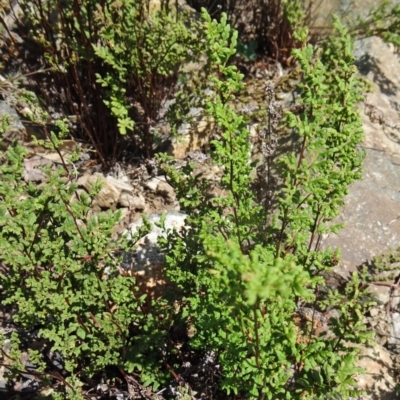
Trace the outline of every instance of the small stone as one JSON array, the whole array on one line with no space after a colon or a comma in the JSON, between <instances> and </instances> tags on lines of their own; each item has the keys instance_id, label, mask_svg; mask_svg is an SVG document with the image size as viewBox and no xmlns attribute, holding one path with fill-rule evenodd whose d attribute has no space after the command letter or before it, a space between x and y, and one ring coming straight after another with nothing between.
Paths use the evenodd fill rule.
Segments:
<instances>
[{"instance_id":1,"label":"small stone","mask_svg":"<svg viewBox=\"0 0 400 400\"><path fill-rule=\"evenodd\" d=\"M369 311L372 318L378 317L377 316L380 314L380 310L378 308L374 307L369 310Z\"/></svg>"},{"instance_id":2,"label":"small stone","mask_svg":"<svg viewBox=\"0 0 400 400\"><path fill-rule=\"evenodd\" d=\"M121 191L114 186L111 180L106 180L103 175L99 173L95 173L94 175L86 175L79 179L78 180L78 185L83 187L89 192L91 191L94 184L99 181L103 184L103 186L99 193L94 198L93 204L103 209L115 208L121 195Z\"/></svg>"},{"instance_id":3,"label":"small stone","mask_svg":"<svg viewBox=\"0 0 400 400\"><path fill-rule=\"evenodd\" d=\"M119 202L119 204L123 207L125 207L130 208L136 211L143 211L146 207L146 203L144 197L140 194L135 196L130 194L131 193L123 192L120 197Z\"/></svg>"},{"instance_id":4,"label":"small stone","mask_svg":"<svg viewBox=\"0 0 400 400\"><path fill-rule=\"evenodd\" d=\"M175 200L176 196L173 188L168 183L164 181L161 181L158 183L157 192L158 193L163 196L167 203L172 204Z\"/></svg>"},{"instance_id":5,"label":"small stone","mask_svg":"<svg viewBox=\"0 0 400 400\"><path fill-rule=\"evenodd\" d=\"M106 181L111 183L114 187L121 191L124 191L133 195L134 191L134 189L132 185L128 183L123 179L117 179L110 176L106 176Z\"/></svg>"},{"instance_id":6,"label":"small stone","mask_svg":"<svg viewBox=\"0 0 400 400\"><path fill-rule=\"evenodd\" d=\"M392 315L391 335L391 337L389 337L388 342L391 344L399 345L400 343L400 313L393 312Z\"/></svg>"},{"instance_id":7,"label":"small stone","mask_svg":"<svg viewBox=\"0 0 400 400\"><path fill-rule=\"evenodd\" d=\"M148 220L152 224L152 228L151 232L139 240L136 244L137 247L134 253L130 252L123 252L123 261L121 266L128 275L136 277L139 287L152 298L157 297L166 283L166 278L163 271L165 263L165 257L158 245L158 239L161 235L165 237L165 232L154 224L160 222L161 215L153 214L148 216ZM168 212L165 218L165 229L175 229L179 231L184 228L186 215L181 213ZM120 234L125 235L129 239L134 235L139 227L143 225L143 221L141 220L130 224L129 229Z\"/></svg>"},{"instance_id":8,"label":"small stone","mask_svg":"<svg viewBox=\"0 0 400 400\"><path fill-rule=\"evenodd\" d=\"M145 188L151 190L153 192L157 192L157 188L160 181L160 179L158 177L154 177L145 183L144 186Z\"/></svg>"}]
</instances>

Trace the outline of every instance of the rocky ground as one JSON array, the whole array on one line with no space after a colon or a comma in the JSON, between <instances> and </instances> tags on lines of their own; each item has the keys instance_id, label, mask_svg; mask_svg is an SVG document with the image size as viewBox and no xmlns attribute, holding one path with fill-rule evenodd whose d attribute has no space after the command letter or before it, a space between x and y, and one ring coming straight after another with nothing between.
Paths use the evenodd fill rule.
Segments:
<instances>
[{"instance_id":1,"label":"rocky ground","mask_svg":"<svg viewBox=\"0 0 400 400\"><path fill-rule=\"evenodd\" d=\"M352 271L368 264L373 275L373 259L386 251L400 247L400 77L400 59L393 49L375 37L357 41L355 48L355 53L360 74L373 83L374 91L368 95L365 103L360 105L364 123L365 139L363 146L366 152L363 180L355 183L351 188L343 211L338 220L347 224L339 234L324 238L323 245L337 247L342 250L342 259L336 271L346 279ZM154 162L150 160L145 164L122 162L106 175L99 167L92 165L89 155L84 152L76 167L81 171L77 182L81 190L89 190L91 184L99 178L105 185L95 200L93 212L101 212L108 209L121 209L123 217L120 225L116 229L115 234L134 229L140 221L141 213L149 215L152 222L156 222L162 212L167 213L167 225L180 228L184 223L184 216L181 212L173 189L159 173ZM362 348L362 358L360 364L368 372L358 377L359 386L368 393L359 399L397 399L396 386L399 380L400 362L400 307L398 299L399 286L397 281L390 281L385 285L374 285L370 288L377 296L377 305L364 318L376 335L376 345ZM34 167L45 164L60 165L59 154L50 152L33 144L30 139L32 127L22 124L19 116L12 105L3 99L0 103L0 118L7 113L12 116L12 125L6 135L5 143L15 138L20 139L31 152L25 162L25 179L40 182L44 176ZM203 152L205 141L204 134L208 124L206 120L201 131L195 131L188 127L181 131L181 139L173 142L168 151L180 162L190 159L196 161L198 170L203 171L209 180L217 180L219 172ZM163 259L156 246L156 238L159 233L155 231L141 242L134 263L127 261L127 266L134 264L138 267L134 272L145 286L151 289L163 283L156 277ZM278 82L286 72L278 73L276 68L262 64L255 72L253 81L248 83L249 96L254 96L261 82L272 79ZM66 156L74 150L78 144L72 139L64 142L60 152ZM290 93L278 93L277 98L288 108L294 96ZM9 325L8 310L1 310L0 317L3 322L3 332L14 328ZM5 387L4 372L6 367L2 366L0 370L0 389ZM346 5L334 3L340 8ZM256 123L251 129L256 130Z\"/></svg>"},{"instance_id":2,"label":"rocky ground","mask_svg":"<svg viewBox=\"0 0 400 400\"><path fill-rule=\"evenodd\" d=\"M362 106L362 114L365 134L364 147L366 154L363 180L356 182L351 188L339 221L344 222L345 226L338 235L332 235L324 240L324 246L340 247L342 254L342 260L336 270L345 276L362 265L373 266L373 258L388 250L398 248L400 244L400 129L400 80L397 72L400 66L400 59L391 46L386 45L378 38L362 39L356 43L355 52L360 73L373 83L374 91L367 96L366 102ZM360 386L368 390L368 399L396 399L395 385L398 381L399 361L398 353L400 349L398 336L399 328L398 287L372 286L371 290L377 295L378 304L366 318L371 327L376 333L377 344L372 347L364 348L361 364L369 373L359 377Z\"/></svg>"}]
</instances>

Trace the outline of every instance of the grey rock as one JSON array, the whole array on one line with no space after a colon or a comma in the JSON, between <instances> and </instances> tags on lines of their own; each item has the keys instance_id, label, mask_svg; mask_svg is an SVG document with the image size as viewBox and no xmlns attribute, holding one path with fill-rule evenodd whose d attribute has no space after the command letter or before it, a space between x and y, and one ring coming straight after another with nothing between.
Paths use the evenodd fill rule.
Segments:
<instances>
[{"instance_id":1,"label":"grey rock","mask_svg":"<svg viewBox=\"0 0 400 400\"><path fill-rule=\"evenodd\" d=\"M168 183L164 181L160 181L157 187L157 193L163 196L163 197L168 204L173 204L176 199L176 197L174 189Z\"/></svg>"},{"instance_id":2,"label":"grey rock","mask_svg":"<svg viewBox=\"0 0 400 400\"><path fill-rule=\"evenodd\" d=\"M78 179L78 186L85 188L89 193L94 185L98 180L103 186L99 193L94 197L94 205L95 205L103 209L114 209L119 205L123 207L127 207L139 211L143 211L146 206L145 200L142 195L136 195L133 186L127 182L121 179L117 179L110 176L104 177L101 173L96 173L92 175L88 174L84 175Z\"/></svg>"},{"instance_id":3,"label":"grey rock","mask_svg":"<svg viewBox=\"0 0 400 400\"><path fill-rule=\"evenodd\" d=\"M89 193L95 183L100 182L103 186L99 193L95 197L94 201L94 205L101 208L109 209L114 208L117 206L121 193L121 191L117 188L100 173L96 173L92 175L87 174L78 179L78 185L85 188Z\"/></svg>"},{"instance_id":4,"label":"grey rock","mask_svg":"<svg viewBox=\"0 0 400 400\"><path fill-rule=\"evenodd\" d=\"M15 1L12 1L12 6L9 12L8 11L4 18L4 22L9 30L11 31L17 28L17 20L23 18L24 14L18 0Z\"/></svg>"},{"instance_id":5,"label":"grey rock","mask_svg":"<svg viewBox=\"0 0 400 400\"><path fill-rule=\"evenodd\" d=\"M6 150L11 143L16 140L22 143L26 137L26 130L14 108L13 108L3 101L0 101L0 122L6 114L8 115L10 120L9 122L10 124L9 128L5 131L0 140L0 150Z\"/></svg>"},{"instance_id":6,"label":"grey rock","mask_svg":"<svg viewBox=\"0 0 400 400\"><path fill-rule=\"evenodd\" d=\"M159 266L165 262L164 256L161 252L157 243L158 238L162 235L166 236L162 229L156 226L155 224L160 222L161 215L153 214L147 217L152 225L152 231L144 237L137 243L138 247L133 254L128 255L125 263L125 267L132 268L137 272L142 271L145 275L156 266ZM178 231L185 227L186 214L175 212L170 212L166 214L165 227L168 230L176 229ZM143 225L143 219L131 224L128 230L122 233L130 239L135 233L139 227Z\"/></svg>"},{"instance_id":7,"label":"grey rock","mask_svg":"<svg viewBox=\"0 0 400 400\"><path fill-rule=\"evenodd\" d=\"M357 365L367 371L367 374L361 374L357 376L359 388L366 390L366 397L361 397L364 399L382 399L393 400L397 399L396 392L396 382L390 371L392 371L394 366L391 354L387 349L380 345L376 344L368 346L363 346L360 348L361 354L359 363Z\"/></svg>"},{"instance_id":8,"label":"grey rock","mask_svg":"<svg viewBox=\"0 0 400 400\"><path fill-rule=\"evenodd\" d=\"M364 146L366 153L364 168L363 180L355 182L351 187L345 202L345 206L337 222L345 222L345 228L340 231L338 235L331 235L323 241L326 246L340 247L342 251L342 258L341 271L345 274L353 270L362 263L382 253L386 250L397 247L400 242L400 214L398 206L400 198L400 134L397 140L394 136L395 130L371 119L364 107L362 114L365 137ZM356 53L360 62L359 67L362 74L371 79L376 91L367 100L372 107L376 107L383 116L395 122L400 122L400 78L398 74L400 67L400 62L391 49L378 38L372 38L359 42ZM387 289L372 288L381 293L383 301L387 300ZM375 63L363 63L362 58L368 53Z\"/></svg>"},{"instance_id":9,"label":"grey rock","mask_svg":"<svg viewBox=\"0 0 400 400\"><path fill-rule=\"evenodd\" d=\"M155 193L157 192L158 185L160 181L160 179L159 177L155 177L145 182L144 187L149 190Z\"/></svg>"},{"instance_id":10,"label":"grey rock","mask_svg":"<svg viewBox=\"0 0 400 400\"><path fill-rule=\"evenodd\" d=\"M106 177L107 184L111 184L113 186L121 192L125 192L133 195L134 192L134 188L129 183L122 179L117 179L113 177L109 176Z\"/></svg>"},{"instance_id":11,"label":"grey rock","mask_svg":"<svg viewBox=\"0 0 400 400\"><path fill-rule=\"evenodd\" d=\"M24 161L24 180L27 182L41 182L46 180L47 176L45 172L38 168L38 167L46 165L53 165L52 161L49 160L39 155L36 155L30 158L26 158Z\"/></svg>"},{"instance_id":12,"label":"grey rock","mask_svg":"<svg viewBox=\"0 0 400 400\"><path fill-rule=\"evenodd\" d=\"M4 375L7 371L6 364L7 364L7 360L4 360L3 363L5 364L0 366L0 389L5 389L7 385L8 380L6 379ZM9 339L5 339L4 344L2 349L4 354L9 354L9 353L11 349L11 342Z\"/></svg>"},{"instance_id":13,"label":"grey rock","mask_svg":"<svg viewBox=\"0 0 400 400\"><path fill-rule=\"evenodd\" d=\"M337 234L331 234L323 239L323 247L341 248L342 259L337 268L338 273L347 276L359 266L390 249L398 248L400 241L400 213L399 209L400 191L400 110L400 60L391 47L377 37L357 41L355 53L360 74L369 80L374 85L374 92L369 94L361 110L365 135L363 147L366 153L364 164L363 180L355 182L351 187L345 201L345 205L340 215L335 222L343 222L346 226ZM393 354L383 345L399 346L400 330L400 314L386 311L386 305L392 300L390 287L371 285L370 290L376 297L381 306L371 310L370 326L378 333L377 343L373 346L362 346L359 366L364 367L367 373L356 376L359 386L368 392L362 399L396 399L396 380Z\"/></svg>"},{"instance_id":14,"label":"grey rock","mask_svg":"<svg viewBox=\"0 0 400 400\"><path fill-rule=\"evenodd\" d=\"M120 196L119 201L119 205L123 207L129 208L138 212L143 212L146 208L146 203L145 199L141 194L135 195L133 195L127 192L123 192Z\"/></svg>"},{"instance_id":15,"label":"grey rock","mask_svg":"<svg viewBox=\"0 0 400 400\"><path fill-rule=\"evenodd\" d=\"M140 290L150 298L158 298L162 293L167 284L167 280L164 271L165 261L165 257L158 245L157 241L160 236L165 236L165 232L160 228L154 225L160 221L161 215L153 214L147 217L152 224L152 228L151 232L139 240L136 244L134 251L122 253L123 261L120 270L122 274L135 277ZM172 229L179 231L184 228L186 215L180 213L170 212L166 214L165 227L167 230ZM139 227L143 224L143 219L130 225L129 229L124 231L121 235L126 235L127 238L131 238Z\"/></svg>"},{"instance_id":16,"label":"grey rock","mask_svg":"<svg viewBox=\"0 0 400 400\"><path fill-rule=\"evenodd\" d=\"M400 313L396 312L392 312L394 313L391 313L391 335L388 339L389 344L400 345Z\"/></svg>"}]
</instances>

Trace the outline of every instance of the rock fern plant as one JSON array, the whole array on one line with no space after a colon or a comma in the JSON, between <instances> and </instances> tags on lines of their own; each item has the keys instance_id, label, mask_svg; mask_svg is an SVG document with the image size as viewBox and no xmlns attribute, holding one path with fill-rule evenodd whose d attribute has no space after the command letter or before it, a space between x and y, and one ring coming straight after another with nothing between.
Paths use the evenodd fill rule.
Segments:
<instances>
[{"instance_id":1,"label":"rock fern plant","mask_svg":"<svg viewBox=\"0 0 400 400\"><path fill-rule=\"evenodd\" d=\"M148 230L148 224L129 242L124 238L112 240L112 228L121 215L111 213L91 214L91 200L100 188L96 186L90 194L78 192L66 159L61 169L45 169L48 179L39 186L23 181L24 149L15 142L3 156L4 161L0 168L0 258L4 271L0 278L3 289L2 304L12 306L14 322L19 329L11 335L9 377L16 379L23 373L36 374L42 393L51 394L54 399L81 399L85 397L85 384L100 373L127 378L128 387L138 380L145 386L167 385L170 375L179 380L176 372L182 364L182 340L189 345L189 352L213 354L221 367L212 378L229 395L255 399L306 399L347 398L358 393L355 378L359 344L369 339L361 318L369 305L364 275L354 273L347 285L331 285L330 275L339 258L337 250L321 248L321 235L340 229L332 221L339 211L350 184L361 177L363 154L358 146L363 137L357 103L362 97L363 84L356 78L350 36L337 19L334 23L335 32L317 52L307 44L293 53L301 68L299 113L286 113L283 123L299 137L293 153L279 158L274 153L271 140L279 132L268 132L263 147L268 167L265 177L270 188L276 188L275 201L259 202L252 189L252 171L258 162L252 160L247 117L236 112L233 101L242 87L243 76L228 61L235 52L237 37L223 14L220 22L213 21L204 10L202 16L202 48L206 49L207 91L203 91L205 112L214 122L219 137L212 142L212 160L221 170L221 195L214 195L210 182L189 164L178 170L165 154L160 156L160 162L168 180L176 190L182 208L187 214L187 228L180 233L170 232L160 243L166 255L165 273L173 290L151 305L139 290L134 279L121 273L118 251L133 249L136 240ZM43 340L40 350L26 350L24 331ZM47 145L56 150L60 136L49 132ZM33 113L46 133L44 113ZM21 363L25 349L32 366ZM65 124L59 123L61 133L67 133ZM105 55L115 62L116 53ZM306 32L300 32L298 39L305 38ZM268 131L277 125L269 122ZM194 393L185 385L185 392Z\"/></svg>"},{"instance_id":2,"label":"rock fern plant","mask_svg":"<svg viewBox=\"0 0 400 400\"><path fill-rule=\"evenodd\" d=\"M135 371L141 374L142 380L146 385L163 382L160 373L161 356L152 357L158 352L167 327L152 327L152 321L157 325L161 323L144 310L145 295L139 291L133 278L120 273L120 263L117 253L120 249L131 250L136 240L148 232L149 225L145 224L131 240L124 238L112 240L113 228L120 218L120 213L101 213L94 215L91 210L91 201L101 188L99 184L93 186L91 193L78 192L74 175L68 166L74 160L63 160L64 166L58 169L44 168L47 178L41 186L23 181L24 161L27 151L15 142L5 153L3 163L0 167L0 259L3 270L0 278L2 289L2 304L13 308L13 324L18 330L11 336L11 353L4 355L10 379L21 380L21 373L34 375L44 393L51 394L53 399L84 399L85 382L96 374L113 368L124 376ZM60 145L60 135L67 132L66 124L59 120L60 133L48 132L45 126L46 114L41 112L43 119L37 118L35 122L41 125L49 139L40 143L54 150ZM35 342L41 343L39 350L26 349L26 339L30 345ZM29 364L21 362L22 358L29 359ZM144 337L136 341L143 333Z\"/></svg>"},{"instance_id":3,"label":"rock fern plant","mask_svg":"<svg viewBox=\"0 0 400 400\"><path fill-rule=\"evenodd\" d=\"M176 89L179 69L187 60L197 60L200 42L197 36L196 20L178 7L175 2L163 1L159 3L146 0L108 0L100 2L93 0L77 0L61 2L57 0L21 0L21 8L24 14L20 28L26 34L25 43L33 47L35 54L34 60L27 58L26 63L28 68L37 69L38 58L45 72L33 76L47 106L66 116L73 115L77 117L77 129L73 133L80 138L90 142L104 167L110 167L117 159L121 151L129 146L131 151L143 154L147 157L152 157L156 146L157 133L155 129L163 103L172 97ZM53 83L50 88L49 81Z\"/></svg>"},{"instance_id":4,"label":"rock fern plant","mask_svg":"<svg viewBox=\"0 0 400 400\"><path fill-rule=\"evenodd\" d=\"M329 282L329 274L337 263L338 253L331 249L321 250L321 235L340 229L331 223L339 211L350 184L361 177L363 153L357 146L362 140L362 128L357 104L362 98L362 84L356 76L350 36L338 20L334 21L335 32L316 53L309 44L294 52L302 72L300 114L286 113L285 124L299 136L299 151L278 159L282 188L278 194L278 208L260 207L251 188L251 171L255 166L250 157L250 145L246 117L234 111L232 101L242 86L242 75L227 61L235 52L237 35L226 23L226 15L217 24L203 11L203 26L208 46L212 69L210 76L211 93L205 112L213 117L221 135L213 143L212 161L222 168L220 183L223 195L212 195L211 184L200 174L194 175L194 166L190 164L178 170L166 156L160 156L167 179L175 189L182 208L188 215L184 233L170 232L168 238L159 240L167 255L167 276L178 289L175 300L180 302L179 323L185 324L190 332L190 345L195 349L215 352L222 369L221 386L227 393L257 399L346 398L357 393L354 375L359 371L355 366L358 350L354 345L367 341L369 336L362 322L362 316L370 302L361 300L363 277L355 273L344 287L333 287ZM328 315L323 330L316 327L324 322L324 315Z\"/></svg>"}]
</instances>

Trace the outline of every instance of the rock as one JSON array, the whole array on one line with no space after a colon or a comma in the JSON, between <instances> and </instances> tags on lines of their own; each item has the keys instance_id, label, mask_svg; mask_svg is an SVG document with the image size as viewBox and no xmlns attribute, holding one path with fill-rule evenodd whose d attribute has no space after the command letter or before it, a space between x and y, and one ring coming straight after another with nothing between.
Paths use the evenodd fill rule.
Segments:
<instances>
[{"instance_id":1,"label":"rock","mask_svg":"<svg viewBox=\"0 0 400 400\"><path fill-rule=\"evenodd\" d=\"M365 369L367 373L356 376L359 387L367 392L367 397L362 398L375 399L395 400L398 398L396 392L396 382L393 375L394 365L390 352L382 346L378 344L373 344L375 345L361 347L361 356L357 366Z\"/></svg>"},{"instance_id":2,"label":"rock","mask_svg":"<svg viewBox=\"0 0 400 400\"><path fill-rule=\"evenodd\" d=\"M368 107L362 110L363 125L365 132L365 145L366 157L364 163L364 169L363 180L355 182L351 187L348 195L345 200L345 206L336 222L345 222L345 227L336 235L332 234L323 240L324 246L340 247L342 252L342 261L339 267L341 273L345 274L356 269L356 267L389 249L396 248L400 242L400 222L398 206L400 198L400 193L398 187L400 180L400 140L394 139L393 135L395 130L382 124L377 120L371 118L371 113ZM368 104L375 108L394 123L400 123L400 77L398 73L400 66L400 60L393 52L391 48L385 44L378 38L369 38L357 42L356 54L358 66L361 74L371 80L375 88L375 92L368 97ZM375 287L371 287L384 302L388 300L388 290Z\"/></svg>"},{"instance_id":3,"label":"rock","mask_svg":"<svg viewBox=\"0 0 400 400\"><path fill-rule=\"evenodd\" d=\"M160 180L158 184L157 189L157 193L161 195L165 200L167 204L172 204L176 201L176 197L174 189L172 188L170 184L169 184L163 180Z\"/></svg>"},{"instance_id":4,"label":"rock","mask_svg":"<svg viewBox=\"0 0 400 400\"><path fill-rule=\"evenodd\" d=\"M311 19L312 23L310 29L310 33L320 37L321 35L321 27L324 26L326 27L331 19L332 14L337 14L343 23L358 17L367 17L368 14L371 8L376 9L381 2L376 0L352 1L354 0L331 0L333 1L319 2L314 4L312 8L312 17ZM391 0L389 4L399 4L399 0Z\"/></svg>"},{"instance_id":5,"label":"rock","mask_svg":"<svg viewBox=\"0 0 400 400\"><path fill-rule=\"evenodd\" d=\"M365 142L366 147L378 151L399 154L400 126L400 117L399 113L400 105L400 78L397 72L400 64L399 59L393 47L385 43L378 36L357 41L355 45L355 54L357 58L356 64L361 74L373 84L373 92L367 95L366 104L363 111L363 116L364 128L366 133Z\"/></svg>"},{"instance_id":6,"label":"rock","mask_svg":"<svg viewBox=\"0 0 400 400\"><path fill-rule=\"evenodd\" d=\"M46 173L41 170L42 169L36 168L45 165L53 165L53 162L39 155L36 155L30 158L26 158L24 161L24 170L23 177L26 182L40 182L45 181L47 177Z\"/></svg>"},{"instance_id":7,"label":"rock","mask_svg":"<svg viewBox=\"0 0 400 400\"><path fill-rule=\"evenodd\" d=\"M69 159L73 152L77 150L77 143L73 140L67 140L62 142L58 148L59 151L51 150L47 149L42 146L33 143L24 144L24 147L28 149L30 153L24 161L24 179L28 182L40 182L46 180L46 174L37 167L45 165L62 165L63 160L67 165Z\"/></svg>"},{"instance_id":8,"label":"rock","mask_svg":"<svg viewBox=\"0 0 400 400\"><path fill-rule=\"evenodd\" d=\"M146 206L146 202L144 197L140 194L135 196L127 192L122 192L119 199L119 205L123 207L126 207L137 212L142 212L145 210Z\"/></svg>"},{"instance_id":9,"label":"rock","mask_svg":"<svg viewBox=\"0 0 400 400\"><path fill-rule=\"evenodd\" d=\"M152 231L137 242L137 248L134 252L124 253L122 268L127 275L136 277L138 284L142 291L152 298L156 297L160 295L167 282L163 271L165 264L165 256L161 251L157 243L158 237L165 235L161 228L154 225L160 221L161 215L154 214L147 217L152 224ZM175 229L179 232L185 225L186 215L182 213L170 212L166 214L165 225L165 229ZM138 228L143 225L143 221L141 220L130 225L129 229L125 231L121 234L131 238Z\"/></svg>"},{"instance_id":10,"label":"rock","mask_svg":"<svg viewBox=\"0 0 400 400\"><path fill-rule=\"evenodd\" d=\"M391 315L392 322L391 325L391 334L389 338L388 339L388 343L394 345L400 345L400 313L394 311Z\"/></svg>"},{"instance_id":11,"label":"rock","mask_svg":"<svg viewBox=\"0 0 400 400\"><path fill-rule=\"evenodd\" d=\"M174 190L171 185L166 182L164 176L159 176L153 178L145 183L144 187L157 195L162 196L163 200L164 200L165 204L170 205L176 203L176 195Z\"/></svg>"},{"instance_id":12,"label":"rock","mask_svg":"<svg viewBox=\"0 0 400 400\"><path fill-rule=\"evenodd\" d=\"M7 370L6 366L10 363L9 359L6 357L4 357L4 354L9 354L9 353L11 349L11 342L9 339L5 339L4 342L3 349L2 347L3 356L0 358L3 365L0 366L0 389L6 389L8 380L6 379L4 375L7 371Z\"/></svg>"},{"instance_id":13,"label":"rock","mask_svg":"<svg viewBox=\"0 0 400 400\"><path fill-rule=\"evenodd\" d=\"M195 152L203 149L203 148L208 146L210 136L214 128L214 124L212 120L204 115L204 111L200 108L192 107L188 115L192 120L194 122L185 122L178 130L178 136L171 139L171 144L167 151L167 153L177 159L184 158L188 152Z\"/></svg>"},{"instance_id":14,"label":"rock","mask_svg":"<svg viewBox=\"0 0 400 400\"><path fill-rule=\"evenodd\" d=\"M134 188L128 183L124 180L115 178L110 176L107 176L106 178L107 184L111 184L114 187L121 192L125 192L130 194L133 195L134 193Z\"/></svg>"},{"instance_id":15,"label":"rock","mask_svg":"<svg viewBox=\"0 0 400 400\"><path fill-rule=\"evenodd\" d=\"M6 102L0 100L0 122L7 114L9 117L9 126L6 130L2 135L0 139L0 150L6 150L11 143L16 139L21 145L26 138L26 130L14 108L10 107Z\"/></svg>"},{"instance_id":16,"label":"rock","mask_svg":"<svg viewBox=\"0 0 400 400\"><path fill-rule=\"evenodd\" d=\"M57 149L58 151L46 148L33 142L24 143L24 147L34 156L39 156L54 163L61 164L64 162L68 165L68 160L72 155L73 153L77 151L79 146L77 142L73 140L62 140Z\"/></svg>"},{"instance_id":17,"label":"rock","mask_svg":"<svg viewBox=\"0 0 400 400\"><path fill-rule=\"evenodd\" d=\"M4 18L4 22L8 29L9 30L11 31L17 28L18 25L18 21L23 19L24 15L23 11L19 3L19 1L12 1L14 2L9 2L12 4L11 9L7 10L7 12Z\"/></svg>"},{"instance_id":18,"label":"rock","mask_svg":"<svg viewBox=\"0 0 400 400\"><path fill-rule=\"evenodd\" d=\"M371 308L369 312L370 312L371 317L373 318L378 316L380 311L377 307L372 307L374 308Z\"/></svg>"},{"instance_id":19,"label":"rock","mask_svg":"<svg viewBox=\"0 0 400 400\"><path fill-rule=\"evenodd\" d=\"M100 192L94 197L94 205L102 209L115 209L117 206L126 207L138 212L143 212L146 207L146 202L144 198L141 194L135 194L135 190L132 185L121 179L117 179L110 176L105 177L99 173L92 174L94 175L86 174L78 179L78 186L85 188L89 192L90 192L95 182L99 181L103 186Z\"/></svg>"},{"instance_id":20,"label":"rock","mask_svg":"<svg viewBox=\"0 0 400 400\"><path fill-rule=\"evenodd\" d=\"M155 177L145 182L144 187L149 190L155 193L157 193L157 191L158 185L160 181L160 177Z\"/></svg>"},{"instance_id":21,"label":"rock","mask_svg":"<svg viewBox=\"0 0 400 400\"><path fill-rule=\"evenodd\" d=\"M390 299L391 293L391 288L389 287L384 286L370 285L369 291L371 292L378 303L384 305L388 303Z\"/></svg>"},{"instance_id":22,"label":"rock","mask_svg":"<svg viewBox=\"0 0 400 400\"><path fill-rule=\"evenodd\" d=\"M111 181L106 179L103 175L99 173L95 173L94 175L87 174L78 179L78 185L85 188L89 192L91 191L94 184L100 182L103 186L99 193L95 197L93 202L93 206L96 206L102 209L115 209L118 203L121 193L121 191L117 188L114 185Z\"/></svg>"},{"instance_id":23,"label":"rock","mask_svg":"<svg viewBox=\"0 0 400 400\"><path fill-rule=\"evenodd\" d=\"M345 227L337 233L323 238L323 247L341 248L342 259L336 271L345 276L366 262L371 266L373 257L400 246L399 190L400 172L400 77L398 73L400 69L400 60L391 47L378 38L374 37L357 41L355 53L360 74L372 82L375 91L367 96L367 100L361 111L365 136L364 145L366 156L364 163L363 180L355 182L351 187L345 201L345 205L335 223L345 222ZM361 347L362 355L359 365L365 369L367 373L358 375L359 386L367 391L367 395L362 399L397 399L396 390L396 367L394 363L395 355L386 348L399 348L400 326L400 313L387 311L386 305L390 302L392 311L394 302L392 290L389 286L370 285L370 290L376 297L378 305L370 310L370 315L367 320L372 329L376 332L377 342L372 346ZM385 281L386 272L382 272L378 276Z\"/></svg>"},{"instance_id":24,"label":"rock","mask_svg":"<svg viewBox=\"0 0 400 400\"><path fill-rule=\"evenodd\" d=\"M11 365L10 358L6 356L9 355L11 350L11 340L7 338L4 340L4 344L2 348L2 355L0 358L2 364L0 367L0 397L2 400L8 398L12 399L20 397L15 394L24 391L29 391L38 384L38 377L28 372L21 374L22 379L17 381L11 381L4 376L8 372L7 365ZM30 361L29 355L27 352L23 351L19 360L24 367L28 370L35 371L34 365ZM9 389L13 396L7 397L7 393L9 393ZM42 347L37 349L39 351L43 349L43 345ZM31 345L28 346L32 349Z\"/></svg>"}]
</instances>

